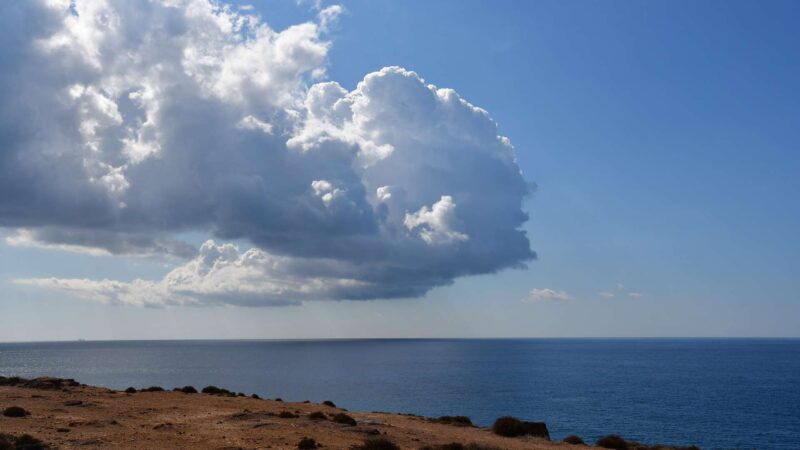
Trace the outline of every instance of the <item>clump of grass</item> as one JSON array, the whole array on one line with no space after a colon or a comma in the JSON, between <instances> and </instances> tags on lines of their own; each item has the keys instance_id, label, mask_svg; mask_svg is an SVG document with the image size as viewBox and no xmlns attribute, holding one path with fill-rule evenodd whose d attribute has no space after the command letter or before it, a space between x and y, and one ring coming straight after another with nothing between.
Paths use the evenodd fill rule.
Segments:
<instances>
[{"instance_id":1,"label":"clump of grass","mask_svg":"<svg viewBox=\"0 0 800 450\"><path fill-rule=\"evenodd\" d=\"M3 412L3 416L14 418L21 418L30 415L30 412L21 407L17 406L12 406L5 408Z\"/></svg>"},{"instance_id":2,"label":"clump of grass","mask_svg":"<svg viewBox=\"0 0 800 450\"><path fill-rule=\"evenodd\" d=\"M575 435L569 435L563 439L563 442L574 445L586 445L585 443L579 436Z\"/></svg>"},{"instance_id":3,"label":"clump of grass","mask_svg":"<svg viewBox=\"0 0 800 450\"><path fill-rule=\"evenodd\" d=\"M305 438L301 439L297 445L298 450L310 450L318 448L318 445L316 441L312 438L304 437Z\"/></svg>"},{"instance_id":4,"label":"clump of grass","mask_svg":"<svg viewBox=\"0 0 800 450\"><path fill-rule=\"evenodd\" d=\"M326 414L320 411L316 411L309 414L308 413L308 418L312 420L327 420L327 418Z\"/></svg>"},{"instance_id":5,"label":"clump of grass","mask_svg":"<svg viewBox=\"0 0 800 450\"><path fill-rule=\"evenodd\" d=\"M508 437L514 437L528 435L545 438L549 440L549 432L544 422L530 422L521 420L511 416L505 416L497 419L492 426L492 431L498 435Z\"/></svg>"},{"instance_id":6,"label":"clump of grass","mask_svg":"<svg viewBox=\"0 0 800 450\"><path fill-rule=\"evenodd\" d=\"M26 434L20 436L16 436L4 433L0 433L0 449L5 450L48 450L51 448L38 439Z\"/></svg>"},{"instance_id":7,"label":"clump of grass","mask_svg":"<svg viewBox=\"0 0 800 450\"><path fill-rule=\"evenodd\" d=\"M162 387L158 386L152 386L141 390L141 392L163 392L164 390Z\"/></svg>"},{"instance_id":8,"label":"clump of grass","mask_svg":"<svg viewBox=\"0 0 800 450\"><path fill-rule=\"evenodd\" d=\"M128 394L133 394L137 392L137 390L133 387L128 387L124 392Z\"/></svg>"},{"instance_id":9,"label":"clump of grass","mask_svg":"<svg viewBox=\"0 0 800 450\"><path fill-rule=\"evenodd\" d=\"M231 397L232 396L236 396L236 394L226 389L217 387L212 385L204 387L201 391L203 393L213 395L227 396Z\"/></svg>"},{"instance_id":10,"label":"clump of grass","mask_svg":"<svg viewBox=\"0 0 800 450\"><path fill-rule=\"evenodd\" d=\"M596 445L598 447L616 450L701 450L696 446L689 446L679 447L659 444L655 445L650 445L644 444L634 441L628 441L619 435L611 434L613 435L604 436L597 440Z\"/></svg>"},{"instance_id":11,"label":"clump of grass","mask_svg":"<svg viewBox=\"0 0 800 450\"><path fill-rule=\"evenodd\" d=\"M283 402L283 399L279 397L277 398L275 398L274 401L279 402Z\"/></svg>"},{"instance_id":12,"label":"clump of grass","mask_svg":"<svg viewBox=\"0 0 800 450\"><path fill-rule=\"evenodd\" d=\"M377 438L373 439L365 439L362 445L356 446L351 447L351 450L400 450L400 447L390 440L386 438Z\"/></svg>"},{"instance_id":13,"label":"clump of grass","mask_svg":"<svg viewBox=\"0 0 800 450\"><path fill-rule=\"evenodd\" d=\"M437 419L432 419L432 421L439 423L452 425L459 426L474 426L470 418L466 416L442 416Z\"/></svg>"},{"instance_id":14,"label":"clump of grass","mask_svg":"<svg viewBox=\"0 0 800 450\"><path fill-rule=\"evenodd\" d=\"M251 396L251 398L260 400L261 398L260 396L254 393Z\"/></svg>"},{"instance_id":15,"label":"clump of grass","mask_svg":"<svg viewBox=\"0 0 800 450\"><path fill-rule=\"evenodd\" d=\"M328 400L326 400L322 402L322 404L331 407L336 408L336 406L333 401Z\"/></svg>"},{"instance_id":16,"label":"clump of grass","mask_svg":"<svg viewBox=\"0 0 800 450\"><path fill-rule=\"evenodd\" d=\"M613 434L602 437L596 441L596 446L600 447L617 450L628 450L629 446L628 442L622 437L618 435Z\"/></svg>"},{"instance_id":17,"label":"clump of grass","mask_svg":"<svg viewBox=\"0 0 800 450\"><path fill-rule=\"evenodd\" d=\"M502 448L476 443L462 444L460 443L454 442L452 443L423 447L419 450L504 450Z\"/></svg>"},{"instance_id":18,"label":"clump of grass","mask_svg":"<svg viewBox=\"0 0 800 450\"><path fill-rule=\"evenodd\" d=\"M195 394L199 392L192 386L183 386L185 387L175 388L174 391L186 393L184 394Z\"/></svg>"},{"instance_id":19,"label":"clump of grass","mask_svg":"<svg viewBox=\"0 0 800 450\"><path fill-rule=\"evenodd\" d=\"M279 418L288 419L296 418L300 417L298 415L288 411L281 411L278 415Z\"/></svg>"},{"instance_id":20,"label":"clump of grass","mask_svg":"<svg viewBox=\"0 0 800 450\"><path fill-rule=\"evenodd\" d=\"M336 413L332 418L333 422L352 426L358 425L357 424L356 420L352 417L344 413Z\"/></svg>"}]
</instances>

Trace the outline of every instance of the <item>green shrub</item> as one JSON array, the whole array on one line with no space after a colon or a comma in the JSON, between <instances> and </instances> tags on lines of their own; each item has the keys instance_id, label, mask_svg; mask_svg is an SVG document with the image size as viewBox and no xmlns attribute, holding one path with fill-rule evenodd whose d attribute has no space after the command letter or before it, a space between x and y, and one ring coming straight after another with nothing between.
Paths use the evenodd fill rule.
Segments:
<instances>
[{"instance_id":1,"label":"green shrub","mask_svg":"<svg viewBox=\"0 0 800 450\"><path fill-rule=\"evenodd\" d=\"M141 392L163 392L164 390L162 387L158 386L152 386L141 390Z\"/></svg>"},{"instance_id":2,"label":"green shrub","mask_svg":"<svg viewBox=\"0 0 800 450\"><path fill-rule=\"evenodd\" d=\"M317 442L312 438L304 437L305 438L301 439L297 445L297 448L301 450L309 450L316 449L318 446Z\"/></svg>"},{"instance_id":3,"label":"green shrub","mask_svg":"<svg viewBox=\"0 0 800 450\"><path fill-rule=\"evenodd\" d=\"M254 393L254 394L251 395L251 398L260 400L261 398L260 396Z\"/></svg>"},{"instance_id":4,"label":"green shrub","mask_svg":"<svg viewBox=\"0 0 800 450\"><path fill-rule=\"evenodd\" d=\"M358 425L357 424L356 420L352 417L344 413L338 413L332 417L333 422L352 426Z\"/></svg>"},{"instance_id":5,"label":"green shrub","mask_svg":"<svg viewBox=\"0 0 800 450\"><path fill-rule=\"evenodd\" d=\"M387 438L378 438L374 439L370 439L364 440L363 445L351 447L352 450L400 450L400 447Z\"/></svg>"},{"instance_id":6,"label":"green shrub","mask_svg":"<svg viewBox=\"0 0 800 450\"><path fill-rule=\"evenodd\" d=\"M549 440L549 432L544 422L530 422L521 420L511 416L504 416L496 420L492 427L492 431L498 435L508 437L514 437L528 435L545 438Z\"/></svg>"},{"instance_id":7,"label":"green shrub","mask_svg":"<svg viewBox=\"0 0 800 450\"><path fill-rule=\"evenodd\" d=\"M585 443L579 436L575 435L569 435L563 439L563 442L574 445L586 445Z\"/></svg>"},{"instance_id":8,"label":"green shrub","mask_svg":"<svg viewBox=\"0 0 800 450\"><path fill-rule=\"evenodd\" d=\"M183 387L174 389L175 391L182 392L188 394L195 394L199 392L192 386L185 386Z\"/></svg>"},{"instance_id":9,"label":"green shrub","mask_svg":"<svg viewBox=\"0 0 800 450\"><path fill-rule=\"evenodd\" d=\"M7 417L18 418L24 417L30 415L30 412L21 407L17 406L6 407L2 414Z\"/></svg>"},{"instance_id":10,"label":"green shrub","mask_svg":"<svg viewBox=\"0 0 800 450\"><path fill-rule=\"evenodd\" d=\"M4 433L0 433L0 450L48 450L51 448L38 439L26 434L19 436L19 437Z\"/></svg>"},{"instance_id":11,"label":"green shrub","mask_svg":"<svg viewBox=\"0 0 800 450\"><path fill-rule=\"evenodd\" d=\"M599 438L596 443L596 446L599 447L617 450L628 450L629 446L625 439L618 435L613 434Z\"/></svg>"},{"instance_id":12,"label":"green shrub","mask_svg":"<svg viewBox=\"0 0 800 450\"><path fill-rule=\"evenodd\" d=\"M229 397L236 396L236 394L226 389L217 387L212 385L203 388L201 391L203 393L212 395L229 396Z\"/></svg>"},{"instance_id":13,"label":"green shrub","mask_svg":"<svg viewBox=\"0 0 800 450\"><path fill-rule=\"evenodd\" d=\"M133 394L137 392L137 390L133 387L128 387L124 392L128 394Z\"/></svg>"},{"instance_id":14,"label":"green shrub","mask_svg":"<svg viewBox=\"0 0 800 450\"><path fill-rule=\"evenodd\" d=\"M439 423L460 426L474 426L470 418L466 416L442 416L437 419L433 419L434 421Z\"/></svg>"},{"instance_id":15,"label":"green shrub","mask_svg":"<svg viewBox=\"0 0 800 450\"><path fill-rule=\"evenodd\" d=\"M319 411L311 412L308 416L309 419L314 420L327 420L327 416L323 412Z\"/></svg>"},{"instance_id":16,"label":"green shrub","mask_svg":"<svg viewBox=\"0 0 800 450\"><path fill-rule=\"evenodd\" d=\"M325 401L323 401L322 404L327 406L336 408L336 406L333 401L327 400Z\"/></svg>"},{"instance_id":17,"label":"green shrub","mask_svg":"<svg viewBox=\"0 0 800 450\"><path fill-rule=\"evenodd\" d=\"M504 450L502 448L477 443L463 444L454 442L452 443L439 445L427 446L421 448L420 450Z\"/></svg>"}]
</instances>

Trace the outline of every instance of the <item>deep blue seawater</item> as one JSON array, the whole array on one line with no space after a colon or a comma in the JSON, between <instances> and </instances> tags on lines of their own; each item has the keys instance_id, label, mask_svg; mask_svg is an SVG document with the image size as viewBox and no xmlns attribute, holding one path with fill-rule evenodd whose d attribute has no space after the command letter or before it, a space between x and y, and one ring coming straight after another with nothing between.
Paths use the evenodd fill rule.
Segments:
<instances>
[{"instance_id":1,"label":"deep blue seawater","mask_svg":"<svg viewBox=\"0 0 800 450\"><path fill-rule=\"evenodd\" d=\"M351 410L405 412L430 416L468 415L478 424L487 425L502 414L547 422L554 439L573 433L592 441L604 434L615 433L648 443L695 444L704 449L800 449L800 340L786 339L530 339L526 340L345 340L323 341L142 341L23 343L0 344L0 374L28 377L45 375L74 378L82 382L118 389L152 386L216 385L233 390L296 401L330 399Z\"/></svg>"}]
</instances>

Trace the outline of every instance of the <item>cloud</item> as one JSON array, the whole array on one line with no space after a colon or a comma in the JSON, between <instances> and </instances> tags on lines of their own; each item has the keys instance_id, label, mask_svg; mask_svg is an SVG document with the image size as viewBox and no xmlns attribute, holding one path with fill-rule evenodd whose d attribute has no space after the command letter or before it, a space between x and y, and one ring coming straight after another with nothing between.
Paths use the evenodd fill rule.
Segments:
<instances>
[{"instance_id":1,"label":"cloud","mask_svg":"<svg viewBox=\"0 0 800 450\"><path fill-rule=\"evenodd\" d=\"M645 296L643 292L633 291L629 290L623 283L617 283L615 291L604 291L597 294L601 297L605 299L610 299L615 298L619 296L626 296L630 298L635 298L637 299L642 298Z\"/></svg>"},{"instance_id":2,"label":"cloud","mask_svg":"<svg viewBox=\"0 0 800 450\"><path fill-rule=\"evenodd\" d=\"M330 43L324 34L343 9L334 6L319 10L317 19L276 31L250 11L202 0L139 3L113 0L49 1L0 3L0 62L0 227L12 229L8 243L99 254L169 254L189 258L185 270L191 272L202 254L176 237L185 232L206 233L220 241L239 241L253 247L219 263L233 279L245 279L239 290L212 269L176 284L172 278L139 281L28 279L20 283L61 290L78 296L125 304L281 304L316 299L370 299L420 296L459 277L520 267L535 257L522 226L528 219L521 205L531 188L520 173L513 147L486 111L467 102L454 91L431 85L413 71L391 66L369 74L351 91L325 78ZM250 265L238 260L246 256L281 264Z\"/></svg>"},{"instance_id":3,"label":"cloud","mask_svg":"<svg viewBox=\"0 0 800 450\"><path fill-rule=\"evenodd\" d=\"M523 301L530 303L545 301L564 301L572 299L565 291L546 288L533 288L530 292L528 297Z\"/></svg>"},{"instance_id":4,"label":"cloud","mask_svg":"<svg viewBox=\"0 0 800 450\"><path fill-rule=\"evenodd\" d=\"M425 205L418 211L414 213L406 213L404 220L404 224L409 231L418 230L420 237L427 243L433 245L444 244L448 244L465 241L469 239L468 235L453 230L453 223L456 219L455 211L456 205L452 198L446 195L442 197L429 208Z\"/></svg>"},{"instance_id":5,"label":"cloud","mask_svg":"<svg viewBox=\"0 0 800 450\"><path fill-rule=\"evenodd\" d=\"M144 256L167 255L185 258L190 258L196 255L197 249L191 245L171 237L155 234L137 234L99 230L91 230L45 227L33 229L16 229L4 239L8 245L19 247L30 247L86 254L96 256L126 255L131 256Z\"/></svg>"},{"instance_id":6,"label":"cloud","mask_svg":"<svg viewBox=\"0 0 800 450\"><path fill-rule=\"evenodd\" d=\"M130 282L107 280L41 278L16 279L15 283L46 289L64 291L77 297L103 303L142 306L189 305L196 306L226 304L245 306L277 306L297 304L304 300L313 300L322 298L339 299L355 297L364 287L365 282L343 277L341 270L334 267L331 261L317 260L302 260L273 255L256 248L241 252L238 247L231 244L218 245L212 241L207 241L200 248L196 257L169 272L161 281L137 280Z\"/></svg>"}]
</instances>

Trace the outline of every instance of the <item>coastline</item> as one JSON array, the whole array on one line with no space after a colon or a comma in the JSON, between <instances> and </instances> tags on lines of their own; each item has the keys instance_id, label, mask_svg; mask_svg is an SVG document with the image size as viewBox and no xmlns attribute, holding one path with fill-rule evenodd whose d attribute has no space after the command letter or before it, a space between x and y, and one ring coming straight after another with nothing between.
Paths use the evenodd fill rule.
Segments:
<instances>
[{"instance_id":1,"label":"coastline","mask_svg":"<svg viewBox=\"0 0 800 450\"><path fill-rule=\"evenodd\" d=\"M81 384L74 380L46 377L29 380L17 377L0 377L0 448L29 450L95 448L112 449L215 449L219 450L320 448L333 449L509 450L539 450L588 448L584 445L549 441L546 424L525 421L520 424L525 431L514 437L500 436L497 423L492 428L476 427L465 417L430 418L415 415L381 412L352 412L336 406L333 402L285 402L281 399L263 399L254 394L237 393L209 385L200 392L190 385L168 391L158 387L120 391ZM34 444L3 447L3 439L16 439L24 435L32 436ZM648 446L628 441L625 448L632 450L669 450L678 448L663 446ZM392 447L369 447L379 441L389 442ZM543 432L546 437L530 435Z\"/></svg>"},{"instance_id":2,"label":"coastline","mask_svg":"<svg viewBox=\"0 0 800 450\"><path fill-rule=\"evenodd\" d=\"M382 437L390 440L405 450L449 444L453 442L514 450L519 449L543 450L574 448L569 444L552 443L540 438L528 437L509 438L495 435L487 428L441 424L420 416L375 412L352 412L333 406L308 402L287 402L241 396L190 394L178 391L135 392L131 394L104 388L84 385L68 380L47 378L28 381L27 385L0 385L0 409L17 405L31 414L18 418L0 416L0 432L18 436L27 433L55 449L94 448L121 449L296 449L303 438L312 438L325 449L346 449L363 444L366 439ZM330 419L338 413L345 413L355 419L356 425L337 423ZM308 414L323 412L325 419L311 419Z\"/></svg>"}]
</instances>

